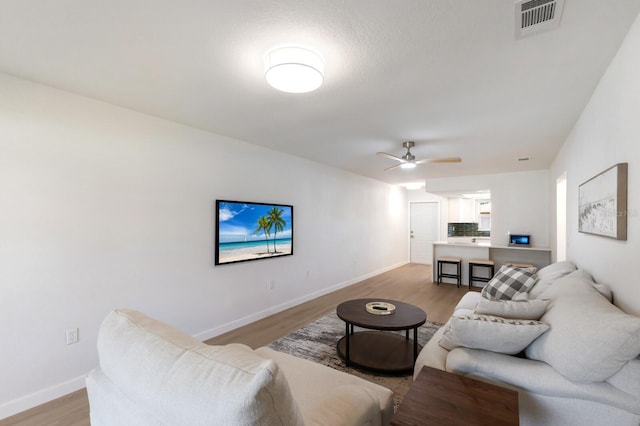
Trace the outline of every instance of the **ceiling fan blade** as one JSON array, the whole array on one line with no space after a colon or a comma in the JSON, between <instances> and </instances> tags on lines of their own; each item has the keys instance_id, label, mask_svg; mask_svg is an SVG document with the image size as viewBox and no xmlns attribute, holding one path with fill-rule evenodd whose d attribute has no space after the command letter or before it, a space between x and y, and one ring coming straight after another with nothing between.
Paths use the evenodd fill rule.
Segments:
<instances>
[{"instance_id":1,"label":"ceiling fan blade","mask_svg":"<svg viewBox=\"0 0 640 426\"><path fill-rule=\"evenodd\" d=\"M428 158L416 161L416 164L433 163L458 163L462 161L463 160L459 157L445 157L441 158Z\"/></svg>"},{"instance_id":2,"label":"ceiling fan blade","mask_svg":"<svg viewBox=\"0 0 640 426\"><path fill-rule=\"evenodd\" d=\"M402 162L406 161L403 159L392 155L384 152L377 152L377 155L385 157L391 159L401 162Z\"/></svg>"},{"instance_id":3,"label":"ceiling fan blade","mask_svg":"<svg viewBox=\"0 0 640 426\"><path fill-rule=\"evenodd\" d=\"M393 166L392 166L385 169L384 170L384 171L388 171L398 168L402 166L402 164L398 164Z\"/></svg>"}]
</instances>

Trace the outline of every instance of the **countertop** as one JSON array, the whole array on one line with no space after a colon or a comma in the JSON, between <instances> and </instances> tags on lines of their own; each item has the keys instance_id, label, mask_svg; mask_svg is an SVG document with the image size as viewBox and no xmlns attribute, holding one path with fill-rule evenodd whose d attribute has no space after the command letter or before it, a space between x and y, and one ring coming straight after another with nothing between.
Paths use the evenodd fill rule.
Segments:
<instances>
[{"instance_id":1,"label":"countertop","mask_svg":"<svg viewBox=\"0 0 640 426\"><path fill-rule=\"evenodd\" d=\"M457 242L438 241L433 243L435 245L440 245L456 247L469 247L467 248L476 247L481 248L504 249L522 250L545 251L551 251L551 248L539 247L519 247L499 245L493 245L489 242L482 241L477 243Z\"/></svg>"}]
</instances>

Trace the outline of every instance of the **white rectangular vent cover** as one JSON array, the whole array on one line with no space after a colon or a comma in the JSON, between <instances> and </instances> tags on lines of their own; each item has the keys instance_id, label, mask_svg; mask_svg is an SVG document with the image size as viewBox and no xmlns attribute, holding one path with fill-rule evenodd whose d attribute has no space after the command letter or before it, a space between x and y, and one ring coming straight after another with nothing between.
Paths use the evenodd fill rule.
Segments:
<instances>
[{"instance_id":1,"label":"white rectangular vent cover","mask_svg":"<svg viewBox=\"0 0 640 426\"><path fill-rule=\"evenodd\" d=\"M564 0L520 0L515 2L514 6L515 28L515 34L516 38L523 38L541 32L550 30L558 27L562 13L564 4Z\"/></svg>"}]
</instances>

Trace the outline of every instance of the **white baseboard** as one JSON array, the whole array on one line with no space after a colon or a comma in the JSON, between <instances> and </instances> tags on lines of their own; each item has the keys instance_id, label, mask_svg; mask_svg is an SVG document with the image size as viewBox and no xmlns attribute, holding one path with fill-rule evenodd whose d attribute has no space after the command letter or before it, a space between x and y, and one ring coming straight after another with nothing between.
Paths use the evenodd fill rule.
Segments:
<instances>
[{"instance_id":1,"label":"white baseboard","mask_svg":"<svg viewBox=\"0 0 640 426\"><path fill-rule=\"evenodd\" d=\"M204 341L220 335L232 330L259 320L324 295L380 274L407 264L407 262L401 262L366 274L365 274L343 282L338 283L330 287L314 292L308 294L296 299L291 300L287 302L244 317L205 331L198 333L193 336L199 340Z\"/></svg>"},{"instance_id":2,"label":"white baseboard","mask_svg":"<svg viewBox=\"0 0 640 426\"><path fill-rule=\"evenodd\" d=\"M84 375L65 382L49 387L7 402L0 405L0 420L1 420L55 399L62 397L85 387L85 379L86 375Z\"/></svg>"}]
</instances>

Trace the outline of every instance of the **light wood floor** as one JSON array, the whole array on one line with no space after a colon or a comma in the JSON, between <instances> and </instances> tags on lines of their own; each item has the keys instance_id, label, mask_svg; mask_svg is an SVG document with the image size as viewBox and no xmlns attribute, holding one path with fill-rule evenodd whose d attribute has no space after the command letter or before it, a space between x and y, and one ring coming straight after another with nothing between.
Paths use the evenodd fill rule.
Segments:
<instances>
[{"instance_id":1,"label":"light wood floor","mask_svg":"<svg viewBox=\"0 0 640 426\"><path fill-rule=\"evenodd\" d=\"M448 284L437 286L431 282L431 266L408 264L305 303L206 341L209 344L224 344L232 342L243 343L255 348L268 344L315 320L334 309L341 302L349 299L375 297L399 300L419 306L427 312L427 319L431 321L446 322L461 296L468 291L468 287ZM27 426L89 426L89 406L86 391L83 389L11 417L0 421L0 426L16 425Z\"/></svg>"}]
</instances>

